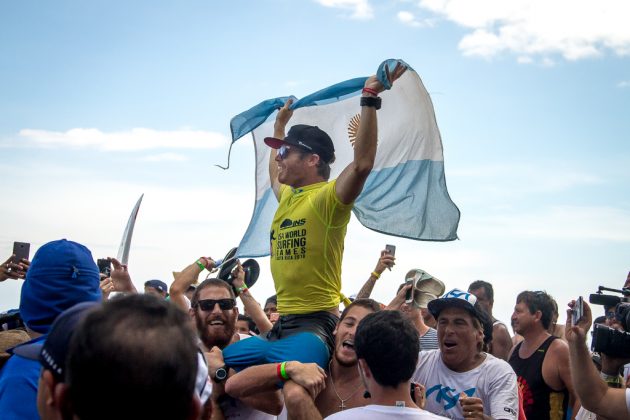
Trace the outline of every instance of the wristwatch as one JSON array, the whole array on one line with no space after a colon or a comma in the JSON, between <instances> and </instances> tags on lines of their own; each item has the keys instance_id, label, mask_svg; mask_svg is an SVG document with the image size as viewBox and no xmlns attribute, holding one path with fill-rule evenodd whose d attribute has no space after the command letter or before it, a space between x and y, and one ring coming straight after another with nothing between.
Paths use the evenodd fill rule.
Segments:
<instances>
[{"instance_id":1,"label":"wristwatch","mask_svg":"<svg viewBox=\"0 0 630 420\"><path fill-rule=\"evenodd\" d=\"M212 380L217 383L220 383L226 380L228 375L227 372L227 367L224 365L216 370L213 375Z\"/></svg>"}]
</instances>

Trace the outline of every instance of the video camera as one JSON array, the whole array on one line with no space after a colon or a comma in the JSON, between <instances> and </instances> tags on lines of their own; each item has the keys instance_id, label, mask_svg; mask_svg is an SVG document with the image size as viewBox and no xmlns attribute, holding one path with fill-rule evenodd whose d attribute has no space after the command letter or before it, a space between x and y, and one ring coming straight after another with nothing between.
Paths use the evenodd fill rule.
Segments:
<instances>
[{"instance_id":1,"label":"video camera","mask_svg":"<svg viewBox=\"0 0 630 420\"><path fill-rule=\"evenodd\" d=\"M615 307L614 317L622 327L624 331L620 331L610 327L598 324L593 327L592 351L603 353L611 357L619 357L626 358L630 357L630 288L616 289L599 286L597 293L590 295L589 302L593 304L602 305L608 308ZM624 297L603 294L604 291L619 293Z\"/></svg>"}]
</instances>

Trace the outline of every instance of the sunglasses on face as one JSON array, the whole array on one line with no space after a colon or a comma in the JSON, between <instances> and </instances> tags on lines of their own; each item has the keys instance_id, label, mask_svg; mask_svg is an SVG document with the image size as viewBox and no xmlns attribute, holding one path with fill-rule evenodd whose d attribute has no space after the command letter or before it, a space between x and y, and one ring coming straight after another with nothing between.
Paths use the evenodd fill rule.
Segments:
<instances>
[{"instance_id":1,"label":"sunglasses on face","mask_svg":"<svg viewBox=\"0 0 630 420\"><path fill-rule=\"evenodd\" d=\"M287 145L283 145L278 149L277 154L277 156L281 159L283 160L286 159L291 149L291 147Z\"/></svg>"},{"instance_id":2,"label":"sunglasses on face","mask_svg":"<svg viewBox=\"0 0 630 420\"><path fill-rule=\"evenodd\" d=\"M216 300L212 299L199 300L197 305L201 310L206 311L212 311L215 307L216 304L218 304L221 310L229 310L233 309L236 304L236 300L227 298L225 299L220 299Z\"/></svg>"}]
</instances>

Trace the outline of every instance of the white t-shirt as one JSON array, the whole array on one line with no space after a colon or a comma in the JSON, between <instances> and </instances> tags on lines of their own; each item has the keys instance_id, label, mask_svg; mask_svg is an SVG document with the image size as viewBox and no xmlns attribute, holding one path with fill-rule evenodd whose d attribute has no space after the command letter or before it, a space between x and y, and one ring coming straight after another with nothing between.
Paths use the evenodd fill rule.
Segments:
<instances>
[{"instance_id":1,"label":"white t-shirt","mask_svg":"<svg viewBox=\"0 0 630 420\"><path fill-rule=\"evenodd\" d=\"M338 412L326 417L326 419L337 420L348 420L373 419L377 420L400 419L421 419L425 420L442 419L446 418L439 416L419 408L373 405L368 405Z\"/></svg>"},{"instance_id":2,"label":"white t-shirt","mask_svg":"<svg viewBox=\"0 0 630 420\"><path fill-rule=\"evenodd\" d=\"M486 359L477 367L467 372L455 372L446 367L441 358L440 350L420 351L417 367L412 378L412 382L423 384L426 388L426 410L453 419L463 419L463 415L459 401L459 396L462 391L469 397L481 398L485 414L497 419L517 420L518 416L518 400L517 377L514 371L508 363L487 353Z\"/></svg>"},{"instance_id":3,"label":"white t-shirt","mask_svg":"<svg viewBox=\"0 0 630 420\"><path fill-rule=\"evenodd\" d=\"M630 413L630 388L626 388L626 402L628 413L629 415Z\"/></svg>"}]
</instances>

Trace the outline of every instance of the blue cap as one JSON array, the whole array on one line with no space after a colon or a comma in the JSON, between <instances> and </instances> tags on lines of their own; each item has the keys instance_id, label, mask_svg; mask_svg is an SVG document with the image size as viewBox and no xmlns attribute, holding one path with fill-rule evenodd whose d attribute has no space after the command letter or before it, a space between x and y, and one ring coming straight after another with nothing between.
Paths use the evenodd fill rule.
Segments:
<instances>
[{"instance_id":1,"label":"blue cap","mask_svg":"<svg viewBox=\"0 0 630 420\"><path fill-rule=\"evenodd\" d=\"M154 280L149 280L145 282L144 286L147 287L151 287L159 291L160 292L166 292L168 291L168 287L165 282L162 281L157 279L152 279Z\"/></svg>"},{"instance_id":2,"label":"blue cap","mask_svg":"<svg viewBox=\"0 0 630 420\"><path fill-rule=\"evenodd\" d=\"M477 300L476 296L471 293L463 291L459 289L453 289L443 296L441 298L435 299L428 303L429 312L437 319L442 310L448 307L456 307L467 310L475 317L479 317L478 313L475 307Z\"/></svg>"},{"instance_id":3,"label":"blue cap","mask_svg":"<svg viewBox=\"0 0 630 420\"><path fill-rule=\"evenodd\" d=\"M32 330L44 334L48 332L51 325L60 313L78 303L89 301L94 302L102 299L99 283L99 271L88 248L78 243L63 239L47 243L40 247L33 258L21 290L20 313L25 325Z\"/></svg>"}]
</instances>

